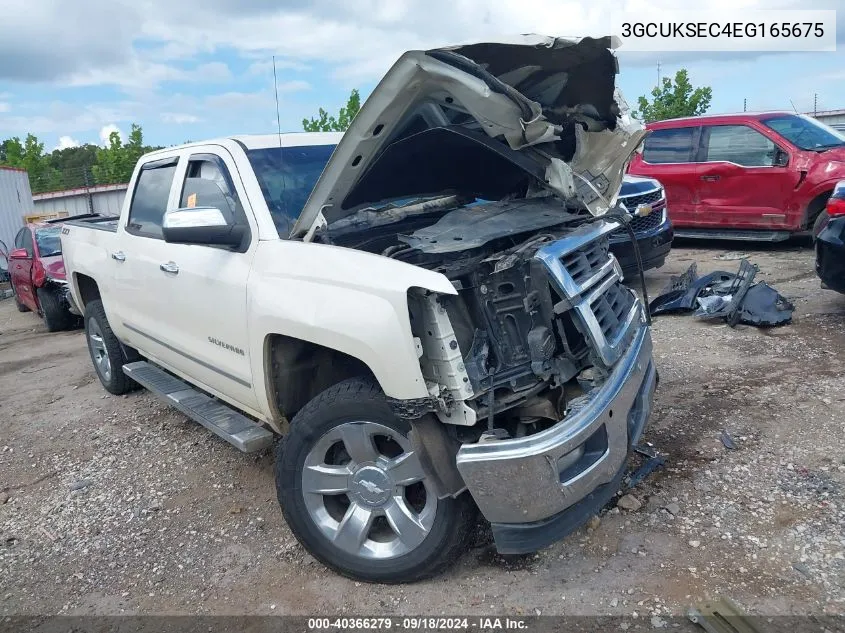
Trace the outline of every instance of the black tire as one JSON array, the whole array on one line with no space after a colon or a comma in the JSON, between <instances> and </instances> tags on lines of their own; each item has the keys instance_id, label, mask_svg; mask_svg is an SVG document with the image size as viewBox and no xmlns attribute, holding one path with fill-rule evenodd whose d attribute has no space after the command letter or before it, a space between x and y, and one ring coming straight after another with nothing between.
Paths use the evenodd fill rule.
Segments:
<instances>
[{"instance_id":1,"label":"black tire","mask_svg":"<svg viewBox=\"0 0 845 633\"><path fill-rule=\"evenodd\" d=\"M828 223L830 219L829 215L826 210L823 210L817 217L813 225L812 231L813 241L817 239L819 235Z\"/></svg>"},{"instance_id":2,"label":"black tire","mask_svg":"<svg viewBox=\"0 0 845 633\"><path fill-rule=\"evenodd\" d=\"M13 284L12 288L14 299L18 312L24 313L30 311L30 309L19 301L18 297Z\"/></svg>"},{"instance_id":3,"label":"black tire","mask_svg":"<svg viewBox=\"0 0 845 633\"><path fill-rule=\"evenodd\" d=\"M93 366L104 388L112 394L119 395L129 392L139 386L124 373L121 368L129 361L123 348L109 325L102 302L97 299L86 304L84 320L86 339ZM101 359L108 358L108 372L105 368L106 364Z\"/></svg>"},{"instance_id":4,"label":"black tire","mask_svg":"<svg viewBox=\"0 0 845 633\"><path fill-rule=\"evenodd\" d=\"M306 460L314 447L330 432L350 422L382 425L406 438L411 429L409 422L396 418L379 388L370 381L352 378L322 392L307 404L293 419L289 433L278 443L275 474L278 499L287 523L300 543L317 559L330 568L345 576L368 582L392 583L413 582L436 575L454 563L468 547L476 515L475 506L467 492L457 497L437 500L429 530L421 542L405 553L380 560L352 554L334 544L315 522L307 506L303 485ZM375 525L362 533L365 545ZM350 496L343 494L332 498L345 497L351 508ZM383 525L389 526L386 516ZM395 535L401 540L398 530Z\"/></svg>"},{"instance_id":5,"label":"black tire","mask_svg":"<svg viewBox=\"0 0 845 633\"><path fill-rule=\"evenodd\" d=\"M48 331L53 332L68 329L72 321L72 316L67 307L63 305L56 292L48 288L38 288L36 292L41 310L41 314Z\"/></svg>"}]
</instances>

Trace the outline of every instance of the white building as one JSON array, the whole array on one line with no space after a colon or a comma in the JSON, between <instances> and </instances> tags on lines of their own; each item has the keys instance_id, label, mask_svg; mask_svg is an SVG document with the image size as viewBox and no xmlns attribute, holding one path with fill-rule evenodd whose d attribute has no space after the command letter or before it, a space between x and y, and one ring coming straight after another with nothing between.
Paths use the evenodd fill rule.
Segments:
<instances>
[{"instance_id":1,"label":"white building","mask_svg":"<svg viewBox=\"0 0 845 633\"><path fill-rule=\"evenodd\" d=\"M814 113L808 113L810 116L814 116L816 119L829 126L840 131L845 132L845 109L837 109L839 110L818 111Z\"/></svg>"},{"instance_id":2,"label":"white building","mask_svg":"<svg viewBox=\"0 0 845 633\"><path fill-rule=\"evenodd\" d=\"M119 215L125 197L128 184L114 184L112 185L102 185L37 194L33 196L35 213L49 215L54 214L72 216L94 212L103 215Z\"/></svg>"},{"instance_id":3,"label":"white building","mask_svg":"<svg viewBox=\"0 0 845 633\"><path fill-rule=\"evenodd\" d=\"M5 245L8 250L12 249L15 235L24 225L24 217L33 213L34 205L27 172L21 169L4 166L0 166L0 239ZM0 244L0 249L4 248Z\"/></svg>"}]
</instances>

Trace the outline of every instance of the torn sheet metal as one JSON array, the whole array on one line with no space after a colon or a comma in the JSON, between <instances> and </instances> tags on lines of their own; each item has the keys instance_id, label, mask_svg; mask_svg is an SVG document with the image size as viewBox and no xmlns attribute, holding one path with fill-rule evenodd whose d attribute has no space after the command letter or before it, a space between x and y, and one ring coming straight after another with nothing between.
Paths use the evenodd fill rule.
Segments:
<instances>
[{"instance_id":1,"label":"torn sheet metal","mask_svg":"<svg viewBox=\"0 0 845 633\"><path fill-rule=\"evenodd\" d=\"M697 266L694 262L682 275L671 278L669 285L649 304L652 316L669 313L694 311L694 316L705 319L723 319L732 327L740 323L758 326L776 326L791 322L794 305L765 282L753 282L759 268L743 259L737 274L718 270L702 277L697 276Z\"/></svg>"}]
</instances>

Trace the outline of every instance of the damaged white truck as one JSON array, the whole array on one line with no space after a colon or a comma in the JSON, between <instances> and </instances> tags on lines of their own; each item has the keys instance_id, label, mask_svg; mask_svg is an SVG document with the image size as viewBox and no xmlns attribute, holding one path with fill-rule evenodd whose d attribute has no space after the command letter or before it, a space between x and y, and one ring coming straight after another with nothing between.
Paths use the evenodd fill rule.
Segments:
<instances>
[{"instance_id":1,"label":"damaged white truck","mask_svg":"<svg viewBox=\"0 0 845 633\"><path fill-rule=\"evenodd\" d=\"M645 134L629 121L615 87L617 63L611 38L572 40L532 37L512 43L488 43L405 53L384 77L344 135L298 134L228 138L160 150L143 157L135 169L121 216L67 223L61 237L73 301L84 311L88 344L96 371L105 388L116 395L141 384L243 451L265 450L280 435L276 455L277 496L292 532L316 558L343 574L367 581L406 582L436 574L458 558L481 514L490 523L498 551L523 554L547 546L580 526L617 492L629 451L647 423L656 382L650 335L642 302L622 282L619 266L608 250L608 234L619 226L601 217L614 208L625 165Z\"/></svg>"}]
</instances>

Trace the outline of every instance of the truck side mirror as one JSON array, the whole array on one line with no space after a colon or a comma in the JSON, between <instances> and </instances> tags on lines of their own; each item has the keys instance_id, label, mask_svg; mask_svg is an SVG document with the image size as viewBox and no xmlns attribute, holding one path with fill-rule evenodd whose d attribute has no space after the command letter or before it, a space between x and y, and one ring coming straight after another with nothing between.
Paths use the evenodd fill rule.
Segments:
<instances>
[{"instance_id":1,"label":"truck side mirror","mask_svg":"<svg viewBox=\"0 0 845 633\"><path fill-rule=\"evenodd\" d=\"M166 242L173 243L214 245L239 246L243 243L247 230L246 225L236 224L227 218L220 209L213 207L188 207L166 211L162 226L162 234Z\"/></svg>"},{"instance_id":2,"label":"truck side mirror","mask_svg":"<svg viewBox=\"0 0 845 633\"><path fill-rule=\"evenodd\" d=\"M773 162L773 166L784 167L788 165L789 161L789 154L781 149L776 149Z\"/></svg>"}]
</instances>

